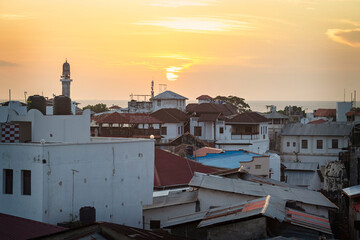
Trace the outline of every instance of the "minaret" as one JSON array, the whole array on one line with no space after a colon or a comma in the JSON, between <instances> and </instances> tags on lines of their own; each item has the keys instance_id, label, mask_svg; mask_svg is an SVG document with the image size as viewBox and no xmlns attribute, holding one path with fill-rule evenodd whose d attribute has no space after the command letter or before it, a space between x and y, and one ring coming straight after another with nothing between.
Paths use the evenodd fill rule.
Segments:
<instances>
[{"instance_id":1,"label":"minaret","mask_svg":"<svg viewBox=\"0 0 360 240\"><path fill-rule=\"evenodd\" d=\"M70 65L67 61L67 58L66 61L63 65L63 72L60 80L62 83L62 95L66 96L70 98L70 84L72 81L72 79L70 79Z\"/></svg>"}]
</instances>

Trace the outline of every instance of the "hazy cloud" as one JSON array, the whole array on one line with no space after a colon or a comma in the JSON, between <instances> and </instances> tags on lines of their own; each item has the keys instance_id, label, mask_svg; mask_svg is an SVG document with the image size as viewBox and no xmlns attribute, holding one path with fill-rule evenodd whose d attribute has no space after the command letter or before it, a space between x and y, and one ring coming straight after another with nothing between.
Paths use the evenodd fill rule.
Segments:
<instances>
[{"instance_id":1,"label":"hazy cloud","mask_svg":"<svg viewBox=\"0 0 360 240\"><path fill-rule=\"evenodd\" d=\"M326 33L329 38L334 41L343 44L353 47L360 47L360 28L354 28L352 29L329 29ZM351 24L352 25L358 27L360 26L360 23L355 22L348 20L340 20L341 23Z\"/></svg>"},{"instance_id":2,"label":"hazy cloud","mask_svg":"<svg viewBox=\"0 0 360 240\"><path fill-rule=\"evenodd\" d=\"M190 18L180 17L170 17L165 19L157 20L146 20L135 23L134 24L140 25L144 25L157 26L169 28L179 31L196 32L220 32L241 29L245 30L246 29L250 30L256 28L249 22L230 19L226 19L213 17L214 18L194 17Z\"/></svg>"},{"instance_id":3,"label":"hazy cloud","mask_svg":"<svg viewBox=\"0 0 360 240\"><path fill-rule=\"evenodd\" d=\"M29 16L25 14L0 14L0 18L7 20L20 20L24 19L29 18Z\"/></svg>"},{"instance_id":4,"label":"hazy cloud","mask_svg":"<svg viewBox=\"0 0 360 240\"><path fill-rule=\"evenodd\" d=\"M10 62L2 60L0 60L0 67L16 66L18 65L15 63Z\"/></svg>"},{"instance_id":5,"label":"hazy cloud","mask_svg":"<svg viewBox=\"0 0 360 240\"><path fill-rule=\"evenodd\" d=\"M149 4L151 6L170 7L174 7L191 6L204 6L213 5L217 2L214 0L193 0L195 1L187 0L157 0L159 1L155 1Z\"/></svg>"}]
</instances>

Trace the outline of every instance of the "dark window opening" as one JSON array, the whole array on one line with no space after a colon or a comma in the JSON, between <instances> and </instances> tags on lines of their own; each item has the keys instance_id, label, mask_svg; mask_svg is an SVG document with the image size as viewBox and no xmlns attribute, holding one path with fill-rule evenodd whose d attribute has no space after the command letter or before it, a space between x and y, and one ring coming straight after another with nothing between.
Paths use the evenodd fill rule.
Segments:
<instances>
[{"instance_id":1,"label":"dark window opening","mask_svg":"<svg viewBox=\"0 0 360 240\"><path fill-rule=\"evenodd\" d=\"M160 229L160 220L150 220L150 229Z\"/></svg>"},{"instance_id":2,"label":"dark window opening","mask_svg":"<svg viewBox=\"0 0 360 240\"><path fill-rule=\"evenodd\" d=\"M219 130L220 134L223 134L224 132L224 128L222 127L221 126Z\"/></svg>"},{"instance_id":3,"label":"dark window opening","mask_svg":"<svg viewBox=\"0 0 360 240\"><path fill-rule=\"evenodd\" d=\"M302 144L300 145L302 145L302 149L307 149L308 147L308 141L306 140L302 140Z\"/></svg>"},{"instance_id":4,"label":"dark window opening","mask_svg":"<svg viewBox=\"0 0 360 240\"><path fill-rule=\"evenodd\" d=\"M293 142L293 147L296 147L296 142Z\"/></svg>"},{"instance_id":5,"label":"dark window opening","mask_svg":"<svg viewBox=\"0 0 360 240\"><path fill-rule=\"evenodd\" d=\"M317 149L323 149L323 140L317 140Z\"/></svg>"},{"instance_id":6,"label":"dark window opening","mask_svg":"<svg viewBox=\"0 0 360 240\"><path fill-rule=\"evenodd\" d=\"M21 171L22 175L22 194L25 195L31 195L31 171L29 170L23 170Z\"/></svg>"},{"instance_id":7,"label":"dark window opening","mask_svg":"<svg viewBox=\"0 0 360 240\"><path fill-rule=\"evenodd\" d=\"M333 149L337 149L338 147L338 139L332 139L332 147Z\"/></svg>"},{"instance_id":8,"label":"dark window opening","mask_svg":"<svg viewBox=\"0 0 360 240\"><path fill-rule=\"evenodd\" d=\"M11 169L4 169L3 171L4 193L7 194L13 194L13 170Z\"/></svg>"},{"instance_id":9,"label":"dark window opening","mask_svg":"<svg viewBox=\"0 0 360 240\"><path fill-rule=\"evenodd\" d=\"M202 128L198 126L195 126L194 129L194 135L196 136L200 136L203 134L201 132Z\"/></svg>"},{"instance_id":10,"label":"dark window opening","mask_svg":"<svg viewBox=\"0 0 360 240\"><path fill-rule=\"evenodd\" d=\"M290 145L290 142L287 142L287 147L291 146Z\"/></svg>"},{"instance_id":11,"label":"dark window opening","mask_svg":"<svg viewBox=\"0 0 360 240\"><path fill-rule=\"evenodd\" d=\"M161 135L167 135L167 127L161 127Z\"/></svg>"}]
</instances>

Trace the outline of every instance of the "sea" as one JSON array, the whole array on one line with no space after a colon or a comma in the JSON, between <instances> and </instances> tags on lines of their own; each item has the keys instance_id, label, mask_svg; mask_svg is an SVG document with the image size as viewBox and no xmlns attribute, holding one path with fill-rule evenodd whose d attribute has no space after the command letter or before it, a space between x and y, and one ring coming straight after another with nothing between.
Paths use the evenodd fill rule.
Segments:
<instances>
[{"instance_id":1,"label":"sea","mask_svg":"<svg viewBox=\"0 0 360 240\"><path fill-rule=\"evenodd\" d=\"M285 101L263 100L258 100L254 101L248 100L250 101L244 101L249 104L252 111L261 112L268 112L270 109L266 106L272 105L276 106L276 110L283 110L287 106L296 106L301 107L307 113L313 113L317 109L321 108L330 109L336 109L336 101ZM72 99L79 103L78 107L82 108L88 105L94 105L100 103L106 104L109 108L113 105L117 105L123 108L127 108L128 100L102 100L98 99L90 100ZM187 104L192 103L197 103L197 100L187 100ZM360 106L360 102L356 102L356 106ZM4 102L8 100L0 100L0 102ZM19 100L23 102L25 100Z\"/></svg>"},{"instance_id":2,"label":"sea","mask_svg":"<svg viewBox=\"0 0 360 240\"><path fill-rule=\"evenodd\" d=\"M267 112L271 110L266 106L272 105L276 106L276 110L283 110L287 106L296 106L301 107L307 113L311 113L315 110L320 108L331 109L336 109L336 101L282 101L265 100L261 101L245 101L249 104L252 111L263 112ZM93 105L99 103L105 104L109 107L113 105L117 105L124 108L128 108L127 107L128 100L75 100L80 103L79 106L81 108L88 105ZM186 104L193 103L197 103L197 100L188 100ZM356 106L360 106L359 104L360 102L357 102Z\"/></svg>"}]
</instances>

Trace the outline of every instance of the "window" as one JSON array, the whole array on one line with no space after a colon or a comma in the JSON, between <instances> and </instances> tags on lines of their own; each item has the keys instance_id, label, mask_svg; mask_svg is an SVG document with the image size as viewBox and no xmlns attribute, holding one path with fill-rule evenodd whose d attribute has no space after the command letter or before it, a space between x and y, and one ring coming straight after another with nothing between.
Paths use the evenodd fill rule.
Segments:
<instances>
[{"instance_id":1,"label":"window","mask_svg":"<svg viewBox=\"0 0 360 240\"><path fill-rule=\"evenodd\" d=\"M287 142L287 147L290 147L290 142Z\"/></svg>"},{"instance_id":2,"label":"window","mask_svg":"<svg viewBox=\"0 0 360 240\"><path fill-rule=\"evenodd\" d=\"M293 147L296 147L296 142L293 142Z\"/></svg>"},{"instance_id":3,"label":"window","mask_svg":"<svg viewBox=\"0 0 360 240\"><path fill-rule=\"evenodd\" d=\"M332 148L337 149L338 147L338 139L332 139Z\"/></svg>"},{"instance_id":4,"label":"window","mask_svg":"<svg viewBox=\"0 0 360 240\"><path fill-rule=\"evenodd\" d=\"M3 187L4 191L2 191L6 194L13 194L13 170L11 169L3 169Z\"/></svg>"},{"instance_id":5,"label":"window","mask_svg":"<svg viewBox=\"0 0 360 240\"><path fill-rule=\"evenodd\" d=\"M223 134L224 132L224 128L222 127L221 126L219 130L220 134Z\"/></svg>"},{"instance_id":6,"label":"window","mask_svg":"<svg viewBox=\"0 0 360 240\"><path fill-rule=\"evenodd\" d=\"M182 134L181 133L181 129L182 128L178 127L178 135Z\"/></svg>"},{"instance_id":7,"label":"window","mask_svg":"<svg viewBox=\"0 0 360 240\"><path fill-rule=\"evenodd\" d=\"M157 106L161 106L161 100L157 100Z\"/></svg>"},{"instance_id":8,"label":"window","mask_svg":"<svg viewBox=\"0 0 360 240\"><path fill-rule=\"evenodd\" d=\"M301 144L302 149L307 149L308 147L308 141L307 140L303 140L302 139Z\"/></svg>"},{"instance_id":9,"label":"window","mask_svg":"<svg viewBox=\"0 0 360 240\"><path fill-rule=\"evenodd\" d=\"M202 129L200 126L195 126L194 129L194 135L197 136L201 136L202 134L201 135Z\"/></svg>"},{"instance_id":10,"label":"window","mask_svg":"<svg viewBox=\"0 0 360 240\"><path fill-rule=\"evenodd\" d=\"M255 169L261 169L261 165L255 165Z\"/></svg>"},{"instance_id":11,"label":"window","mask_svg":"<svg viewBox=\"0 0 360 240\"><path fill-rule=\"evenodd\" d=\"M161 127L161 135L167 135L167 127Z\"/></svg>"},{"instance_id":12,"label":"window","mask_svg":"<svg viewBox=\"0 0 360 240\"><path fill-rule=\"evenodd\" d=\"M21 171L22 181L22 194L25 195L31 195L31 171L29 170L23 170Z\"/></svg>"},{"instance_id":13,"label":"window","mask_svg":"<svg viewBox=\"0 0 360 240\"><path fill-rule=\"evenodd\" d=\"M160 220L150 220L150 229L160 229Z\"/></svg>"},{"instance_id":14,"label":"window","mask_svg":"<svg viewBox=\"0 0 360 240\"><path fill-rule=\"evenodd\" d=\"M323 140L317 140L317 149L323 149Z\"/></svg>"}]
</instances>

